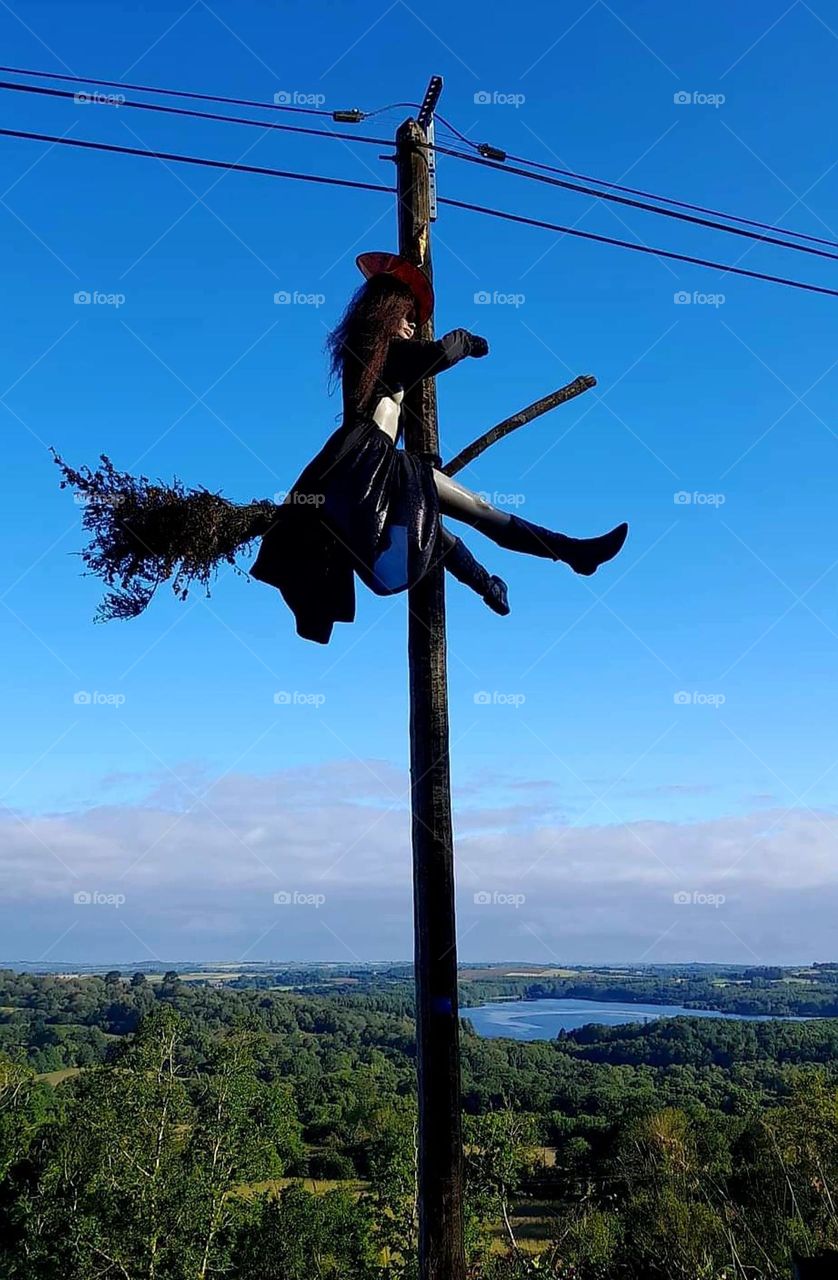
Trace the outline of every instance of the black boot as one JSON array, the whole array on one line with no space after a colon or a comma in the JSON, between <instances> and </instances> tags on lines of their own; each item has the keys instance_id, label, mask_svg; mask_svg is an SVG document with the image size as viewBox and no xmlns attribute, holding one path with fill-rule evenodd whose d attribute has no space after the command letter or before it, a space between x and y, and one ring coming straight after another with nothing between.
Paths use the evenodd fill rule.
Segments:
<instances>
[{"instance_id":1,"label":"black boot","mask_svg":"<svg viewBox=\"0 0 838 1280\"><path fill-rule=\"evenodd\" d=\"M529 522L513 514L507 522L501 523L482 518L473 525L482 533L504 548L530 555L561 561L581 575L590 576L603 564L617 555L626 540L629 525L622 523L607 533L596 538L580 539L555 532Z\"/></svg>"},{"instance_id":2,"label":"black boot","mask_svg":"<svg viewBox=\"0 0 838 1280\"><path fill-rule=\"evenodd\" d=\"M498 577L490 574L476 559L462 541L445 531L442 554L442 562L455 578L475 591L494 612L502 616L508 615L510 611L507 595L507 585Z\"/></svg>"}]
</instances>

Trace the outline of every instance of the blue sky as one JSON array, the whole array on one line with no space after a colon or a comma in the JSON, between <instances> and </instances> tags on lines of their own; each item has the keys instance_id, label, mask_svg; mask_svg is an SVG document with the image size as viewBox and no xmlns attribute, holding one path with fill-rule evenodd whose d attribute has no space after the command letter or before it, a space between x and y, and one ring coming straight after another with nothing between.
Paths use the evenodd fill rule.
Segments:
<instances>
[{"instance_id":1,"label":"blue sky","mask_svg":"<svg viewBox=\"0 0 838 1280\"><path fill-rule=\"evenodd\" d=\"M210 596L178 603L164 590L141 620L93 626L98 583L79 576L80 508L58 488L47 445L78 465L106 452L120 468L202 484L243 501L285 490L337 421L338 400L327 396L323 340L357 283L356 252L396 246L392 197L2 139L0 156L6 303L0 397L5 446L4 687L4 959L362 958L409 955L411 941L406 759L405 601L359 594L358 620L324 649L301 641L273 591L226 571ZM494 447L461 479L539 522L586 535L628 518L632 532L623 556L590 582L466 537L510 587L511 617L499 620L455 582L449 589L450 688L463 959L772 961L834 958L836 717L835 300L445 209L433 229L438 333L461 324L489 338L491 357L459 367L439 382L443 452L450 456L494 421L584 371L597 374L597 390ZM141 6L21 1L0 6L3 60L17 66L270 101L277 92L368 110L420 96L431 73L445 76L441 110L461 131L520 155L838 240L838 181L831 127L838 47L829 12L816 4L525 3L514 25L500 6L217 3L153 0ZM4 92L4 126L391 184L388 149ZM439 193L651 245L836 287L834 263L603 203L441 157ZM360 128L386 139L406 113L394 108ZM125 897L123 904L74 904L75 892ZM325 897L275 906L274 892ZM77 305L80 290L125 301ZM277 291L310 299L277 306Z\"/></svg>"}]
</instances>

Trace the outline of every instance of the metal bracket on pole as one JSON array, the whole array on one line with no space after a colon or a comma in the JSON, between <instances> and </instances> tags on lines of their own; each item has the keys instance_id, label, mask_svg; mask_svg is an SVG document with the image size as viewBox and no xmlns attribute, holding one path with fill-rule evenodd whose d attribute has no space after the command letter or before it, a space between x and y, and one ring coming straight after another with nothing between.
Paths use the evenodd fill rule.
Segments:
<instances>
[{"instance_id":1,"label":"metal bracket on pole","mask_svg":"<svg viewBox=\"0 0 838 1280\"><path fill-rule=\"evenodd\" d=\"M443 79L439 76L432 76L430 80L417 116L417 121L421 128L426 132L443 88Z\"/></svg>"},{"instance_id":2,"label":"metal bracket on pole","mask_svg":"<svg viewBox=\"0 0 838 1280\"><path fill-rule=\"evenodd\" d=\"M431 76L417 118L418 123L425 133L428 146L427 159L429 194L429 221L436 221L437 215L436 163L434 117L434 111L443 87L442 76Z\"/></svg>"},{"instance_id":3,"label":"metal bracket on pole","mask_svg":"<svg viewBox=\"0 0 838 1280\"><path fill-rule=\"evenodd\" d=\"M434 222L437 218L436 159L434 119L432 115L426 129L426 134L428 145L428 172L429 194L429 221Z\"/></svg>"}]
</instances>

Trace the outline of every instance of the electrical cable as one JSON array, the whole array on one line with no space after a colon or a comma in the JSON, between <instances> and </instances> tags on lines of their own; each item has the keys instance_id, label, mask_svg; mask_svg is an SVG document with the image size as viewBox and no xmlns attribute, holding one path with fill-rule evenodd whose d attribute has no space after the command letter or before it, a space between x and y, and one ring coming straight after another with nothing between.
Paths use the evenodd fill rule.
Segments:
<instances>
[{"instance_id":1,"label":"electrical cable","mask_svg":"<svg viewBox=\"0 0 838 1280\"><path fill-rule=\"evenodd\" d=\"M0 136L4 136L46 142L57 145L153 158L168 161L276 177L300 180L320 184L395 194L395 187L337 178L276 169L269 167L222 161L206 158L70 138L19 130L0 128Z\"/></svg>"},{"instance_id":2,"label":"electrical cable","mask_svg":"<svg viewBox=\"0 0 838 1280\"><path fill-rule=\"evenodd\" d=\"M838 297L838 290L721 263L675 252L638 244L476 204L447 197L440 197L438 203L500 219L627 249L645 254L705 267L731 274L778 284L827 296ZM319 184L395 194L396 188L382 185L231 162L70 138L19 130L0 128L0 135L85 149L152 158L168 161L310 182Z\"/></svg>"},{"instance_id":3,"label":"electrical cable","mask_svg":"<svg viewBox=\"0 0 838 1280\"><path fill-rule=\"evenodd\" d=\"M123 90L127 89L149 93L223 103L228 105L249 106L261 109L279 110L298 113L331 117L333 113L323 109L294 105L262 102L257 100L167 89L139 84L27 69L0 65L0 72L46 79L58 80L80 84L87 84Z\"/></svg>"},{"instance_id":4,"label":"electrical cable","mask_svg":"<svg viewBox=\"0 0 838 1280\"><path fill-rule=\"evenodd\" d=\"M782 235L838 249L838 241L812 235L685 201L612 182L511 154L507 158L518 164L582 182L591 182L609 189L732 222L769 231L777 231ZM122 90L131 89L135 91L265 109L286 111L334 118L335 113L324 109L263 102L256 100L168 89L121 81L116 81L0 65L0 72L100 86ZM437 111L434 117L465 145L478 152L483 144L476 144ZM356 115L359 120L372 117L398 107L419 108L415 102L396 102L368 112L361 111L337 114ZM355 140L373 142L377 145L390 145L389 140L385 141L356 137ZM474 159L457 152L447 152L464 159ZM233 123L254 123L249 121L230 118ZM323 136L351 137L334 133Z\"/></svg>"},{"instance_id":5,"label":"electrical cable","mask_svg":"<svg viewBox=\"0 0 838 1280\"><path fill-rule=\"evenodd\" d=\"M570 177L580 181L591 182L619 191L717 217L768 230L778 231L785 235L838 248L838 240L820 237L742 216L728 213L700 205L657 194L552 166L510 154L508 158L519 164L523 164Z\"/></svg>"},{"instance_id":6,"label":"electrical cable","mask_svg":"<svg viewBox=\"0 0 838 1280\"><path fill-rule=\"evenodd\" d=\"M740 227L729 226L724 223L661 207L626 197L608 193L541 174L529 173L523 169L496 162L480 156L472 156L443 147L436 146L436 151L440 154L451 156L469 163L524 177L530 180L564 189L697 225L708 227L749 239L829 259L838 260L838 253L788 241L776 236L763 235Z\"/></svg>"},{"instance_id":7,"label":"electrical cable","mask_svg":"<svg viewBox=\"0 0 838 1280\"><path fill-rule=\"evenodd\" d=\"M778 232L783 235L838 249L838 240L816 236L762 221L749 218L704 206L598 178L509 153L503 153L508 160L581 182L589 182L631 195L718 218L770 231ZM455 136L479 154L482 144L474 143L437 112L436 117ZM462 159L473 159L457 152Z\"/></svg>"},{"instance_id":8,"label":"electrical cable","mask_svg":"<svg viewBox=\"0 0 838 1280\"><path fill-rule=\"evenodd\" d=\"M347 140L353 142L368 143L386 147L392 145L392 140L351 133L346 133L232 116L186 108L126 100L122 100L116 109L131 108L174 115L250 126L272 131L279 131ZM73 91L21 84L0 80L0 90L18 91L74 100L77 96Z\"/></svg>"},{"instance_id":9,"label":"electrical cable","mask_svg":"<svg viewBox=\"0 0 838 1280\"><path fill-rule=\"evenodd\" d=\"M537 219L446 197L438 197L438 203L522 224L545 229L596 242L624 248L650 255L661 257L719 270L726 274L732 274L779 284L838 298L838 290L759 272L675 252L638 244Z\"/></svg>"}]
</instances>

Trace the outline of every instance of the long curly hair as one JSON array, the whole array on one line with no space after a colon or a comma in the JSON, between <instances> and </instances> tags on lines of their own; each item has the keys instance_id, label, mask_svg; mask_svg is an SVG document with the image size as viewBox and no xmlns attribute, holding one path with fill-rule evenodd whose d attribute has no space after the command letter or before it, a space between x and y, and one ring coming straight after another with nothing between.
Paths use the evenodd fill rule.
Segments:
<instances>
[{"instance_id":1,"label":"long curly hair","mask_svg":"<svg viewBox=\"0 0 838 1280\"><path fill-rule=\"evenodd\" d=\"M415 313L415 301L409 288L393 276L382 273L366 281L352 297L341 320L328 336L326 346L330 356L330 370L333 381L342 381L344 404L361 410L366 408L374 392L385 362L389 343L396 331L399 321Z\"/></svg>"}]
</instances>

